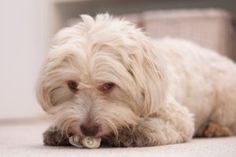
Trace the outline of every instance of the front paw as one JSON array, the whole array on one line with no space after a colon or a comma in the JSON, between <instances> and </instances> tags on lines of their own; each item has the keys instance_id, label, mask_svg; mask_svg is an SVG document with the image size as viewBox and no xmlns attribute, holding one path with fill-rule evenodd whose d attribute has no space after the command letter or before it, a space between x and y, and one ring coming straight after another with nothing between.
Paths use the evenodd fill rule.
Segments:
<instances>
[{"instance_id":1,"label":"front paw","mask_svg":"<svg viewBox=\"0 0 236 157\"><path fill-rule=\"evenodd\" d=\"M133 126L129 128L124 128L119 130L119 134L117 136L113 135L106 138L103 142L105 141L105 142L108 146L117 147L139 147L152 145L153 144L149 143L148 135L146 133L143 127L144 126L136 125L138 126Z\"/></svg>"},{"instance_id":2,"label":"front paw","mask_svg":"<svg viewBox=\"0 0 236 157\"><path fill-rule=\"evenodd\" d=\"M121 131L120 131L118 136L113 134L106 137L102 139L102 146L105 147L133 147L134 145L134 140L132 136L130 135L132 134L124 133L127 131L124 131L127 129L125 129Z\"/></svg>"},{"instance_id":3,"label":"front paw","mask_svg":"<svg viewBox=\"0 0 236 157\"><path fill-rule=\"evenodd\" d=\"M158 123L160 122L159 119L153 118L140 118L140 119L137 125L133 126L131 126L128 128L124 128L119 130L118 132L119 132L117 136L110 136L112 137L108 138L109 144L110 146L121 147L139 147L152 146L164 144L168 144L167 143L163 137L164 136L162 135L167 133L162 131L164 130L168 130L168 128L164 129L163 128L167 127L162 123Z\"/></svg>"},{"instance_id":4,"label":"front paw","mask_svg":"<svg viewBox=\"0 0 236 157\"><path fill-rule=\"evenodd\" d=\"M135 127L131 129L125 129L121 131L120 132L119 136L115 141L115 145L117 145L123 147L135 147L142 146L142 142L140 142L141 138L141 137L136 134L136 132Z\"/></svg>"},{"instance_id":5,"label":"front paw","mask_svg":"<svg viewBox=\"0 0 236 157\"><path fill-rule=\"evenodd\" d=\"M43 141L45 145L52 146L66 146L70 145L69 142L69 141L68 137L59 130L53 127L50 128L43 133Z\"/></svg>"}]
</instances>

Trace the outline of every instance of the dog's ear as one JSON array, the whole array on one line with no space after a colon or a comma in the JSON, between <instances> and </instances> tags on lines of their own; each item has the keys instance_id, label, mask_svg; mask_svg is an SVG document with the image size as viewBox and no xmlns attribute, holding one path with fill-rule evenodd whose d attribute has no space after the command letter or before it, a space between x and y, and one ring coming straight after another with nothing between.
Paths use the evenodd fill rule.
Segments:
<instances>
[{"instance_id":1,"label":"dog's ear","mask_svg":"<svg viewBox=\"0 0 236 157\"><path fill-rule=\"evenodd\" d=\"M69 89L67 85L67 81L70 80L75 77L76 74L71 71L67 70L70 69L77 69L70 66L75 66L73 61L75 57L74 56L73 54L60 52L50 52L43 65L40 72L36 86L36 95L39 103L45 111L48 111L50 107L54 106L59 103L60 103L69 99L73 96L73 94ZM65 68L69 66L71 67L69 68ZM65 72L66 69L66 74Z\"/></svg>"},{"instance_id":2,"label":"dog's ear","mask_svg":"<svg viewBox=\"0 0 236 157\"><path fill-rule=\"evenodd\" d=\"M143 97L143 101L144 101L141 108L142 114L146 115L151 113L155 111L159 105L157 104L160 104L164 102L166 86L167 86L166 76L164 64L162 55L149 38L148 38L144 36L140 37L134 37L133 40L135 40L134 52L131 52L129 55L128 70L133 77L136 82L137 86L139 86L140 92L142 93Z\"/></svg>"}]
</instances>

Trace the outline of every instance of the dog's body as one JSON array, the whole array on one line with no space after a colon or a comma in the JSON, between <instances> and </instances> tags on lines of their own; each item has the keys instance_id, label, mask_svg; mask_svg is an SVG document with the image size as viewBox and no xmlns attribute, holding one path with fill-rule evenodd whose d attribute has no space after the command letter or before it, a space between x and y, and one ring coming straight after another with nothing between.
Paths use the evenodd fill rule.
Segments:
<instances>
[{"instance_id":1,"label":"dog's body","mask_svg":"<svg viewBox=\"0 0 236 157\"><path fill-rule=\"evenodd\" d=\"M236 131L236 98L235 100L236 91L234 87L236 87L236 67L234 63L225 57L221 56L210 50L198 46L190 42L172 39L165 39L156 42L157 48L161 50L165 58L168 75L169 93L179 103L187 107L190 112L194 114L195 124L195 135L202 136L204 130L210 122L215 122L223 126L231 126L230 129Z\"/></svg>"},{"instance_id":2,"label":"dog's body","mask_svg":"<svg viewBox=\"0 0 236 157\"><path fill-rule=\"evenodd\" d=\"M45 111L54 115L56 120L53 128L45 132L44 137L45 144L52 145L63 145L68 144L68 136L77 135L81 137L88 136L102 137L111 146L145 146L177 143L190 140L194 136L227 136L236 134L236 66L232 61L215 53L189 42L175 39L165 39L153 41L127 21L113 19L108 15L99 15L94 19L88 16L83 16L83 22L73 27L62 30L56 37L55 43L43 67L38 82L37 95L40 103Z\"/></svg>"}]
</instances>

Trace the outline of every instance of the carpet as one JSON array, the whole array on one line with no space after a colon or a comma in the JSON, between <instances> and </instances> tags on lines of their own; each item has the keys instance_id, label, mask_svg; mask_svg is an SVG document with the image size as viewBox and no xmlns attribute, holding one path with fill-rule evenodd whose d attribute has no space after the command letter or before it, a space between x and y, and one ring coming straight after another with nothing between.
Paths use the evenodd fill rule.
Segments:
<instances>
[{"instance_id":1,"label":"carpet","mask_svg":"<svg viewBox=\"0 0 236 157\"><path fill-rule=\"evenodd\" d=\"M194 139L187 143L162 146L149 147L137 148L111 148L89 149L80 149L72 147L55 147L43 146L42 141L42 133L49 125L48 123L39 121L29 121L31 122L3 123L0 122L0 157L14 157L12 156L22 157L80 157L78 156L85 157L113 157L126 156L133 157L131 156L140 157L204 157L236 157L236 137L218 138Z\"/></svg>"}]
</instances>

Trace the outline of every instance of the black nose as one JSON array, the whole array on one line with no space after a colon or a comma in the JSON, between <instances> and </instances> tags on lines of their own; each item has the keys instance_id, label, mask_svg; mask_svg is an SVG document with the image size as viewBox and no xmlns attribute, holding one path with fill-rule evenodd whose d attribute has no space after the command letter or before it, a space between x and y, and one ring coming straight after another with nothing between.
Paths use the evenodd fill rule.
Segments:
<instances>
[{"instance_id":1,"label":"black nose","mask_svg":"<svg viewBox=\"0 0 236 157\"><path fill-rule=\"evenodd\" d=\"M95 123L96 124L91 123L93 124L89 123L85 123L87 124L82 124L80 127L81 132L86 136L96 136L97 132L98 133L100 126L99 125Z\"/></svg>"}]
</instances>

